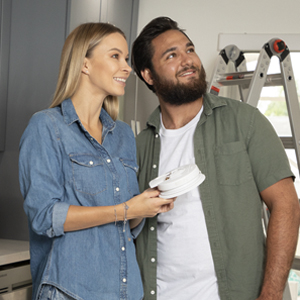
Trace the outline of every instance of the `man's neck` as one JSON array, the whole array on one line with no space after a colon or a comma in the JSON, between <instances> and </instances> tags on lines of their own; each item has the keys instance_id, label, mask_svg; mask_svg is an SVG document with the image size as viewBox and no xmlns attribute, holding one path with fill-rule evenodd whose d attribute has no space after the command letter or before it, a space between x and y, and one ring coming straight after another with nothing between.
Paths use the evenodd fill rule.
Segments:
<instances>
[{"instance_id":1,"label":"man's neck","mask_svg":"<svg viewBox=\"0 0 300 300\"><path fill-rule=\"evenodd\" d=\"M165 128L168 129L177 129L182 127L189 123L199 112L202 107L203 103L203 96L195 101L187 104L183 104L178 106L167 103L160 99L159 100L161 108L162 118L163 123Z\"/></svg>"}]
</instances>

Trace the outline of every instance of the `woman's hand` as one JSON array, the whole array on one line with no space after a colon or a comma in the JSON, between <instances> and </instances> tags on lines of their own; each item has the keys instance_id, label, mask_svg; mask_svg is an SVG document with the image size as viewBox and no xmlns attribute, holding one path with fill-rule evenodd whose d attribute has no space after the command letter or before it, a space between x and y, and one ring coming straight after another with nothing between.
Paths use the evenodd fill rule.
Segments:
<instances>
[{"instance_id":1,"label":"woman's hand","mask_svg":"<svg viewBox=\"0 0 300 300\"><path fill-rule=\"evenodd\" d=\"M137 226L143 219L143 218L152 217L156 216L159 213L165 213L174 208L174 202L176 198L166 199L159 197L160 192L156 189L147 189L141 194L130 199L127 203L129 207L128 212L128 219L130 219L130 227L133 228Z\"/></svg>"},{"instance_id":2,"label":"woman's hand","mask_svg":"<svg viewBox=\"0 0 300 300\"><path fill-rule=\"evenodd\" d=\"M129 207L128 212L128 219L140 218L153 217L159 213L164 213L170 211L174 206L174 202L176 198L166 199L159 197L160 192L155 189L147 189L141 194L130 199L127 203Z\"/></svg>"}]
</instances>

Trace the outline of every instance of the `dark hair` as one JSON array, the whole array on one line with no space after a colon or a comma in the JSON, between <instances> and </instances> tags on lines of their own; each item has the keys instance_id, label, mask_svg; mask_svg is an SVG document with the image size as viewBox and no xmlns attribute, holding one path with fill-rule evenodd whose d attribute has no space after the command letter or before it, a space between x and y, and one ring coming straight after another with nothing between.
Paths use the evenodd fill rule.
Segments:
<instances>
[{"instance_id":1,"label":"dark hair","mask_svg":"<svg viewBox=\"0 0 300 300\"><path fill-rule=\"evenodd\" d=\"M170 18L166 17L159 17L154 19L145 26L139 35L134 42L132 48L131 60L133 69L142 81L144 81L150 90L155 91L153 86L148 84L142 77L141 72L147 68L151 71L153 71L152 59L154 52L152 44L152 40L159 36L161 34L169 30L177 30L181 32L186 36L182 29L179 28L177 23Z\"/></svg>"}]
</instances>

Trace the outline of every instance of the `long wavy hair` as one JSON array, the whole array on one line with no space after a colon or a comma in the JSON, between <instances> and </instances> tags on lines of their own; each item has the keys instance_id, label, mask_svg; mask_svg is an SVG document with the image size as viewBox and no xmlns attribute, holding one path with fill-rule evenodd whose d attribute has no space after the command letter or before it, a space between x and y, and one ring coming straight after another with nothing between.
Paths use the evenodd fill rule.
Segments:
<instances>
[{"instance_id":1,"label":"long wavy hair","mask_svg":"<svg viewBox=\"0 0 300 300\"><path fill-rule=\"evenodd\" d=\"M73 96L79 85L81 74L81 72L85 57L90 58L95 47L107 36L113 33L120 33L126 39L125 35L122 30L109 23L84 23L73 30L67 38L63 47L61 56L58 80L55 93L50 108L60 105L64 100ZM119 112L119 102L117 96L107 96L104 101L103 106L113 120L116 120Z\"/></svg>"}]
</instances>

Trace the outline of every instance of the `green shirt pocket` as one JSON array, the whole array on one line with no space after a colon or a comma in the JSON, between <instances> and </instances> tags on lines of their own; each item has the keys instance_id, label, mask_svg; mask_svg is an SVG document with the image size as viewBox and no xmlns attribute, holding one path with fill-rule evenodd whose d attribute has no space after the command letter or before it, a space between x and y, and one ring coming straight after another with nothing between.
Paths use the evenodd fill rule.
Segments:
<instances>
[{"instance_id":1,"label":"green shirt pocket","mask_svg":"<svg viewBox=\"0 0 300 300\"><path fill-rule=\"evenodd\" d=\"M220 185L239 185L251 179L252 177L251 166L249 157L245 147L244 142L239 141L235 142L227 143L221 145L215 149L215 158L217 175L217 179Z\"/></svg>"}]
</instances>

